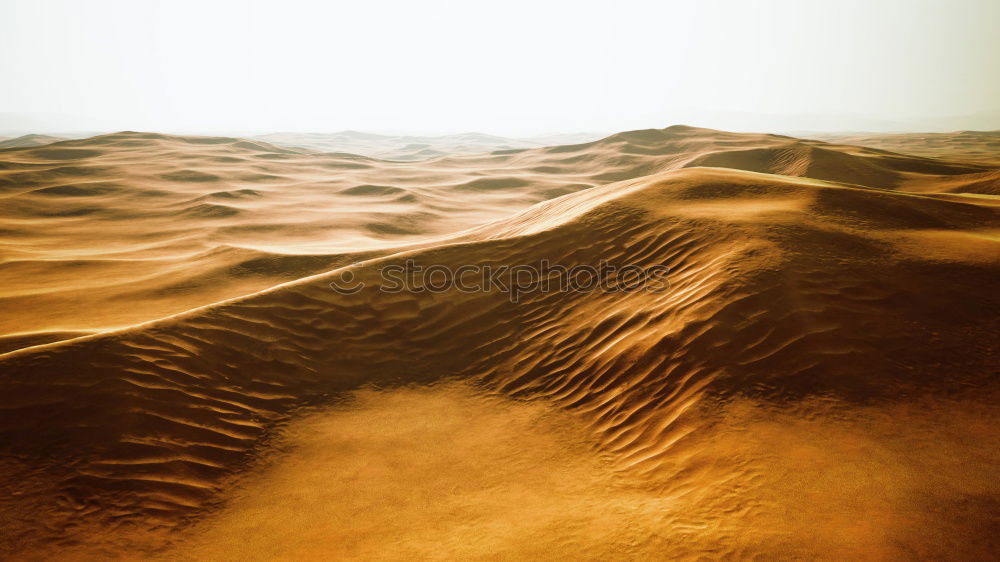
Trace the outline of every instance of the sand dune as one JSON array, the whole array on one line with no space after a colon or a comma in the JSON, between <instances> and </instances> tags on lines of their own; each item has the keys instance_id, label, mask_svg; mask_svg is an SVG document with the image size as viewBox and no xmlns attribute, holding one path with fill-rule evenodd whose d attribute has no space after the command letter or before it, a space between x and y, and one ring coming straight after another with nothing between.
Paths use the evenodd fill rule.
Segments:
<instances>
[{"instance_id":1,"label":"sand dune","mask_svg":"<svg viewBox=\"0 0 1000 562\"><path fill-rule=\"evenodd\" d=\"M28 134L13 138L0 138L0 150L5 149L15 148L34 147L61 141L66 140L66 138L37 134Z\"/></svg>"},{"instance_id":2,"label":"sand dune","mask_svg":"<svg viewBox=\"0 0 1000 562\"><path fill-rule=\"evenodd\" d=\"M342 154L314 154L241 139L122 133L4 153L2 267L7 340L27 344L59 339L44 333L115 330L0 355L3 551L21 556L105 557L127 552L171 559L569 557L586 559L741 558L988 558L996 549L996 365L1000 363L1000 254L997 168L771 135L737 134L681 126L622 133L591 143L451 156L410 164ZM669 286L653 292L571 292L525 290L516 304L503 291L382 292L381 268L408 260L427 266L599 265L668 266ZM330 288L347 274L366 286L351 295Z\"/></svg>"},{"instance_id":3,"label":"sand dune","mask_svg":"<svg viewBox=\"0 0 1000 562\"><path fill-rule=\"evenodd\" d=\"M0 319L0 333L105 329L132 324L260 289L343 263L345 253L367 252L481 224L567 190L556 179L537 174L528 181L511 177L487 178L471 166L449 167L440 171L379 161L352 155L315 155L241 139L122 133L6 153L2 174L4 230L0 236L3 315Z\"/></svg>"},{"instance_id":4,"label":"sand dune","mask_svg":"<svg viewBox=\"0 0 1000 562\"><path fill-rule=\"evenodd\" d=\"M832 142L864 146L927 157L982 163L995 166L1000 164L1000 131L961 131L950 133L927 133L863 134L846 135L840 134L817 135L816 138Z\"/></svg>"},{"instance_id":5,"label":"sand dune","mask_svg":"<svg viewBox=\"0 0 1000 562\"><path fill-rule=\"evenodd\" d=\"M909 191L996 194L1000 185L1000 170L982 165L952 163L773 135L740 134L677 126L666 129L621 133L590 143L439 158L420 163L399 163L346 154L318 154L235 138L175 136L125 132L5 152L0 177L3 229L0 233L0 335L27 341L43 333L86 332L122 327L255 291L351 261L404 244L432 244L436 238L497 219L547 199L612 182L690 166L713 166L846 182L871 187Z\"/></svg>"}]
</instances>

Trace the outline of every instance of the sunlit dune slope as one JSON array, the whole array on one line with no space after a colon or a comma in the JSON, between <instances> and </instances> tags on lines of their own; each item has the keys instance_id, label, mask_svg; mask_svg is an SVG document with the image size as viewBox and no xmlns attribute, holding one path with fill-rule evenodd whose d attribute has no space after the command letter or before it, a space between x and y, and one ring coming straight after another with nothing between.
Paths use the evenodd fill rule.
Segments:
<instances>
[{"instance_id":1,"label":"sunlit dune slope","mask_svg":"<svg viewBox=\"0 0 1000 562\"><path fill-rule=\"evenodd\" d=\"M319 154L239 138L178 136L125 132L0 152L0 337L0 349L12 349L34 342L58 340L67 334L119 328L245 294L408 245L432 245L442 237L504 217L542 201L592 187L684 167L711 166L821 179L902 191L996 194L1000 171L987 165L954 163L772 135L732 133L676 125L666 129L625 132L590 143L442 157L422 162L391 162L347 154Z\"/></svg>"},{"instance_id":2,"label":"sunlit dune slope","mask_svg":"<svg viewBox=\"0 0 1000 562\"><path fill-rule=\"evenodd\" d=\"M809 532L793 526L795 503L805 488L767 489L776 497L754 495L772 451L766 439L742 440L736 466L725 460L734 450L708 447L726 408L788 408L806 425L774 440L795 449L843 410L931 401L943 420L961 399L986 412L975 419L996 419L988 398L995 391L1000 323L998 208L971 198L889 191L919 175L980 173L940 163L914 170L924 160L885 156L888 183L869 187L735 170L696 168L658 173L657 168L687 164L672 152L659 157L656 139L706 135L689 129L618 135L595 145L476 157L468 160L506 159L508 165L530 166L548 157L572 159L581 178L601 167L612 177L629 169L652 173L543 202L517 214L422 247L345 266L367 286L352 295L337 294L328 284L343 277L343 268L128 329L0 356L0 444L5 460L4 496L8 550L58 545L100 527L93 540L117 540L115 534L185 521L210 504L229 476L247 465L275 427L302 406L329 404L339 393L374 384L384 387L457 378L503 397L540 401L572 416L579 432L616 472L647 491L683 497L694 488L727 492L692 524L658 531L696 554L739 530L780 523L764 550L790 545L809 556ZM564 264L668 265L669 290L625 292L524 292L516 304L503 292L413 291L391 294L379 290L379 268L410 259L427 266ZM990 454L971 425L968 448L948 448L950 464L929 460L921 472L950 471L951 484L909 479L880 509L911 509L925 536L964 533L964 549L981 554L996 545L989 529L965 527L952 507L935 519L922 502L965 504L980 521L997 499L996 485L979 468ZM881 430L902 437L886 466L899 471L940 434L917 431L913 416L882 420ZM849 502L854 485L873 486L866 471L824 489L844 520L868 517L874 506ZM892 540L862 535L880 549L898 543L932 556L942 552L921 542L921 529L906 527ZM731 555L754 555L753 533L731 544ZM456 170L466 160L448 157L435 165ZM761 136L761 141L797 146L795 140Z\"/></svg>"}]
</instances>

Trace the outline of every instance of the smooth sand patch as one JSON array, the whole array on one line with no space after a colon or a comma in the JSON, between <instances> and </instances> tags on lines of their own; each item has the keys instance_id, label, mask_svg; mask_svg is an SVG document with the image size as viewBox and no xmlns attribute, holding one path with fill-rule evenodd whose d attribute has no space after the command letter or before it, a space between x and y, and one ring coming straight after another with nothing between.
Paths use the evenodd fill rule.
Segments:
<instances>
[{"instance_id":1,"label":"smooth sand patch","mask_svg":"<svg viewBox=\"0 0 1000 562\"><path fill-rule=\"evenodd\" d=\"M763 556L769 559L886 560L987 555L993 540L987 527L990 497L997 492L991 469L998 459L988 411L968 404L937 402L937 406L852 409L814 403L812 417L743 401L728 405L719 421L700 434L680 442L655 474L640 476L621 467L613 457L595 455L593 444L578 417L537 402L517 402L484 394L462 384L359 393L345 406L309 415L288 426L276 455L230 494L228 506L198 526L165 558L195 560L367 560L690 559Z\"/></svg>"}]
</instances>

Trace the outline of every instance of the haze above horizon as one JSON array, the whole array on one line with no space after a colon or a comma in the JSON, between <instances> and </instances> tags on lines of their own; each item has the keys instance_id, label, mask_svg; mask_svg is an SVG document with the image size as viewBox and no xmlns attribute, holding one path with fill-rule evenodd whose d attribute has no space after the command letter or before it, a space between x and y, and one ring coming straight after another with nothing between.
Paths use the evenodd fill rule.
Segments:
<instances>
[{"instance_id":1,"label":"haze above horizon","mask_svg":"<svg viewBox=\"0 0 1000 562\"><path fill-rule=\"evenodd\" d=\"M507 2L503 4L381 1L363 3L134 1L103 0L92 2L7 0L0 5L0 70L8 83L0 92L0 133L129 129L171 132L368 131L427 134L473 131L518 136L560 132L617 131L682 123L730 130L791 131L1000 129L1000 4L989 0L941 1L752 2Z\"/></svg>"}]
</instances>

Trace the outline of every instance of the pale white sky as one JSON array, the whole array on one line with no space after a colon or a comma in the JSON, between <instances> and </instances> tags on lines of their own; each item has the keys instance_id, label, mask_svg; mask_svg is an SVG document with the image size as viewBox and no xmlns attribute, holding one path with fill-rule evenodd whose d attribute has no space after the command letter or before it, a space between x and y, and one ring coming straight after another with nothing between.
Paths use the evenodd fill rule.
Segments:
<instances>
[{"instance_id":1,"label":"pale white sky","mask_svg":"<svg viewBox=\"0 0 1000 562\"><path fill-rule=\"evenodd\" d=\"M917 124L937 117L1000 113L1000 1L843 0L701 1L434 1L400 0L304 1L0 0L0 113L64 114L64 130L76 128L180 131L359 130L433 133L473 130L503 134L614 130L664 126L677 122L735 129L862 128L861 123L901 122Z\"/></svg>"}]
</instances>

